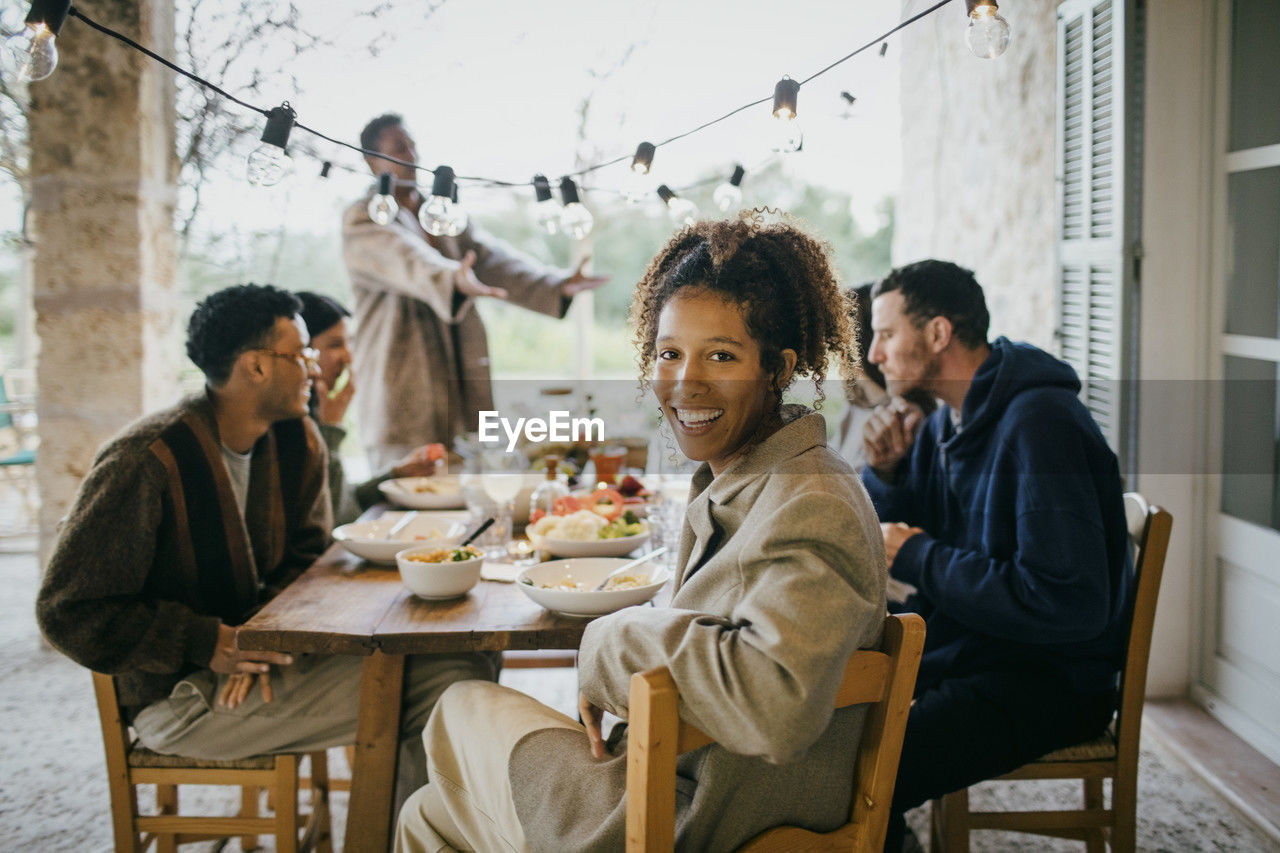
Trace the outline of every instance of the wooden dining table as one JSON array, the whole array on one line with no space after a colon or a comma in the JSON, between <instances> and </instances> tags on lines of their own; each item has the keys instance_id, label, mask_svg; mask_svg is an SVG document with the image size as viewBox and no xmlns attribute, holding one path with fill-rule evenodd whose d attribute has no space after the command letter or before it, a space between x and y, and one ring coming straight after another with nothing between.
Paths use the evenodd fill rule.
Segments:
<instances>
[{"instance_id":1,"label":"wooden dining table","mask_svg":"<svg viewBox=\"0 0 1280 853\"><path fill-rule=\"evenodd\" d=\"M296 653L363 655L353 772L345 837L346 851L387 851L393 824L393 791L396 775L405 656L413 654L548 649L577 649L589 620L557 616L532 602L512 583L482 580L464 597L441 602L418 599L401 584L397 568L371 564L351 555L335 543L322 557L237 631L241 648Z\"/></svg>"}]
</instances>

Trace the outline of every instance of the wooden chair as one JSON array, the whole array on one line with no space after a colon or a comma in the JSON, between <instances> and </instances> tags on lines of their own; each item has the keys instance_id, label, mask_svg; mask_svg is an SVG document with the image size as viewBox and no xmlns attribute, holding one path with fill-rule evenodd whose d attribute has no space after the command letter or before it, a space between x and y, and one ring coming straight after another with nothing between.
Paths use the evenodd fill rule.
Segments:
<instances>
[{"instance_id":1,"label":"wooden chair","mask_svg":"<svg viewBox=\"0 0 1280 853\"><path fill-rule=\"evenodd\" d=\"M275 849L281 853L312 850L331 853L328 792L330 789L325 751L310 753L311 779L299 780L299 755L267 755L227 761L200 760L154 753L137 743L131 736L120 708L112 676L92 673L104 740L116 851L145 851L154 840L158 853L174 852L178 844L240 836L242 850L255 849L258 835L275 835ZM239 816L195 816L178 814L178 785L241 785L241 808ZM139 815L137 799L137 785L155 784L158 815ZM309 820L300 825L297 803L300 780L312 790ZM259 795L264 788L276 811L273 817L259 815Z\"/></svg>"},{"instance_id":2,"label":"wooden chair","mask_svg":"<svg viewBox=\"0 0 1280 853\"><path fill-rule=\"evenodd\" d=\"M999 778L1003 780L1074 779L1082 780L1084 808L1075 810L1019 812L970 812L967 788L932 801L931 824L932 850L950 853L968 853L970 829L996 829L1082 840L1089 852L1102 851L1109 841L1112 850L1124 853L1135 850L1136 798L1139 745L1149 653L1157 600L1173 517L1159 506L1149 506L1139 493L1125 494L1126 515L1135 550L1136 593L1120 686L1120 702L1116 718L1109 730L1093 740L1056 751ZM1105 808L1103 782L1112 779L1111 809Z\"/></svg>"},{"instance_id":3,"label":"wooden chair","mask_svg":"<svg viewBox=\"0 0 1280 853\"><path fill-rule=\"evenodd\" d=\"M829 833L819 833L795 827L772 828L748 842L741 850L756 853L779 853L797 851L861 851L879 853L883 846L902 742L924 640L925 624L917 614L889 615L884 625L883 651L855 651L847 662L834 707L873 703L865 722L860 748L853 768L854 794L849 823ZM626 850L630 853L654 853L673 850L674 838L676 756L713 742L712 738L678 718L678 690L667 668L660 668L631 677L627 758Z\"/></svg>"}]
</instances>

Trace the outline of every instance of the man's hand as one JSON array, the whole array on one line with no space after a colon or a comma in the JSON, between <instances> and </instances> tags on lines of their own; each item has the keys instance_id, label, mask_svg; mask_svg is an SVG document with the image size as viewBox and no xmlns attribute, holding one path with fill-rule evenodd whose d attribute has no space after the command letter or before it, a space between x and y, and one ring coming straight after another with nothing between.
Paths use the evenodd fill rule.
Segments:
<instances>
[{"instance_id":1,"label":"man's hand","mask_svg":"<svg viewBox=\"0 0 1280 853\"><path fill-rule=\"evenodd\" d=\"M391 472L395 478L423 476L430 476L436 473L438 461L443 458L442 451L442 445L425 445L416 449L396 463Z\"/></svg>"},{"instance_id":2,"label":"man's hand","mask_svg":"<svg viewBox=\"0 0 1280 853\"><path fill-rule=\"evenodd\" d=\"M474 250L468 250L460 262L458 267L454 274L454 287L460 292L469 297L486 296L499 299L506 299L508 294L505 289L486 286L478 279L473 270L476 259L476 254Z\"/></svg>"},{"instance_id":3,"label":"man's hand","mask_svg":"<svg viewBox=\"0 0 1280 853\"><path fill-rule=\"evenodd\" d=\"M895 523L881 523L882 534L885 548L887 565L891 568L901 547L908 539L917 534L926 532L921 528L909 526L900 522Z\"/></svg>"},{"instance_id":4,"label":"man's hand","mask_svg":"<svg viewBox=\"0 0 1280 853\"><path fill-rule=\"evenodd\" d=\"M255 681L259 683L264 704L272 701L273 695L269 673L263 673L256 676L240 673L230 675L219 696L216 704L233 709L245 701Z\"/></svg>"},{"instance_id":5,"label":"man's hand","mask_svg":"<svg viewBox=\"0 0 1280 853\"><path fill-rule=\"evenodd\" d=\"M603 711L588 700L585 695L579 694L579 713L586 730L592 755L595 758L602 758L605 753L605 748L601 728L601 723L603 715Z\"/></svg>"},{"instance_id":6,"label":"man's hand","mask_svg":"<svg viewBox=\"0 0 1280 853\"><path fill-rule=\"evenodd\" d=\"M349 367L346 372L347 381L344 387L334 395L330 396L330 388L323 378L318 377L313 380L312 392L317 402L316 410L318 419L322 423L330 425L340 425L351 402L355 391L353 374Z\"/></svg>"},{"instance_id":7,"label":"man's hand","mask_svg":"<svg viewBox=\"0 0 1280 853\"><path fill-rule=\"evenodd\" d=\"M208 665L215 672L233 675L237 674L256 675L269 673L271 664L288 665L293 662L292 656L286 653L238 649L235 629L226 625L220 625L214 653Z\"/></svg>"},{"instance_id":8,"label":"man's hand","mask_svg":"<svg viewBox=\"0 0 1280 853\"><path fill-rule=\"evenodd\" d=\"M868 464L883 482L891 482L897 465L909 452L924 421L923 411L917 406L896 396L886 405L878 407L864 426L863 442Z\"/></svg>"},{"instance_id":9,"label":"man's hand","mask_svg":"<svg viewBox=\"0 0 1280 853\"><path fill-rule=\"evenodd\" d=\"M579 263L573 274L561 284L561 291L564 297L571 298L580 293L598 288L610 280L610 276L594 276L585 274L584 269L590 260L590 256L586 256Z\"/></svg>"}]
</instances>

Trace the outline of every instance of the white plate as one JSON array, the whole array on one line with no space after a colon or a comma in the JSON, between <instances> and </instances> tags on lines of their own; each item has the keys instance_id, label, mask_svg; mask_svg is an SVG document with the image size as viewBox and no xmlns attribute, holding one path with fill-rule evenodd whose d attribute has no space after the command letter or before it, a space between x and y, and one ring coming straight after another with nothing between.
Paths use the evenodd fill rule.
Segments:
<instances>
[{"instance_id":1,"label":"white plate","mask_svg":"<svg viewBox=\"0 0 1280 853\"><path fill-rule=\"evenodd\" d=\"M621 557L627 555L648 541L651 532L646 531L631 536L606 539L584 540L572 540L547 537L531 536L531 540L539 548L559 557Z\"/></svg>"},{"instance_id":2,"label":"white plate","mask_svg":"<svg viewBox=\"0 0 1280 853\"><path fill-rule=\"evenodd\" d=\"M394 565L396 553L414 545L457 545L465 534L469 517L466 512L421 512L393 539L387 539L386 535L405 515L401 512L387 512L374 521L359 521L340 526L333 531L333 538L355 556L380 564Z\"/></svg>"},{"instance_id":3,"label":"white plate","mask_svg":"<svg viewBox=\"0 0 1280 853\"><path fill-rule=\"evenodd\" d=\"M416 509L452 509L461 508L466 505L462 486L457 475L438 475L430 477L414 477L390 479L379 484L380 491L392 502L400 506ZM418 491L429 487L432 491Z\"/></svg>"},{"instance_id":4,"label":"white plate","mask_svg":"<svg viewBox=\"0 0 1280 853\"><path fill-rule=\"evenodd\" d=\"M592 591L608 574L629 561L621 558L577 558L543 562L524 569L516 574L516 584L534 603L567 616L594 617L648 601L659 591L671 575L666 568L653 562L642 564L636 567L635 574L647 574L652 581L647 585L631 589ZM577 581L587 585L587 591L543 589L537 584L558 582L569 574Z\"/></svg>"}]
</instances>

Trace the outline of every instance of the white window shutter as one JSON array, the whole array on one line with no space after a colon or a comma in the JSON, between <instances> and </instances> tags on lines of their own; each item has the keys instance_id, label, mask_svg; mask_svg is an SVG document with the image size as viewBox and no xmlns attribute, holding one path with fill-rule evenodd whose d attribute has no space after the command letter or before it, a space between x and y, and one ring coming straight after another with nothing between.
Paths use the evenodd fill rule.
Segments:
<instances>
[{"instance_id":1,"label":"white window shutter","mask_svg":"<svg viewBox=\"0 0 1280 853\"><path fill-rule=\"evenodd\" d=\"M1140 184L1141 2L1118 0L1067 0L1058 6L1058 111L1057 158L1059 185L1058 261L1058 337L1061 357L1075 368L1083 384L1082 398L1127 472L1134 461L1132 415L1136 410L1136 335L1139 250L1137 244Z\"/></svg>"}]
</instances>

